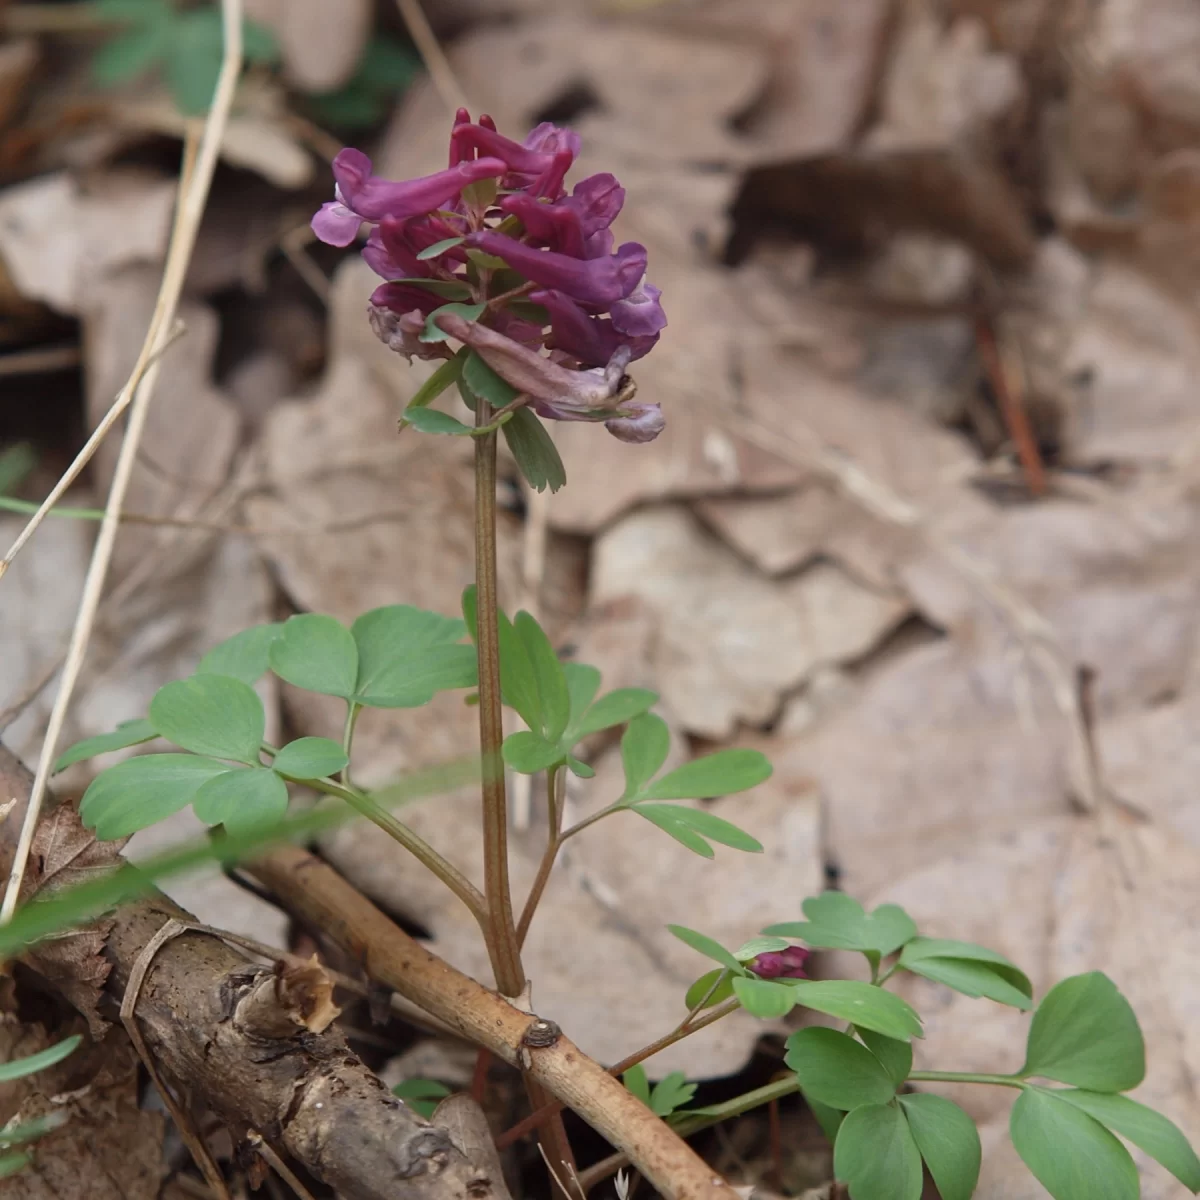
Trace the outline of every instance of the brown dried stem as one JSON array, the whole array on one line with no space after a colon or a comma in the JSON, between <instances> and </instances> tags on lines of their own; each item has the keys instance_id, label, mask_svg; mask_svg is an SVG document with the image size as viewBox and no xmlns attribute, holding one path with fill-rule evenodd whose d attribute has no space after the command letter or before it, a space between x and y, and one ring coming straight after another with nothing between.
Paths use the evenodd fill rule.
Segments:
<instances>
[{"instance_id":1,"label":"brown dried stem","mask_svg":"<svg viewBox=\"0 0 1200 1200\"><path fill-rule=\"evenodd\" d=\"M469 1039L515 1067L521 1064L522 1053L528 1055L527 1077L555 1095L622 1151L668 1200L734 1200L734 1191L682 1140L617 1081L564 1036L545 1047L525 1048L521 1040L536 1019L439 959L406 934L333 869L300 847L286 846L261 857L247 868L292 912L319 928L358 959L372 978L391 987Z\"/></svg>"}]
</instances>

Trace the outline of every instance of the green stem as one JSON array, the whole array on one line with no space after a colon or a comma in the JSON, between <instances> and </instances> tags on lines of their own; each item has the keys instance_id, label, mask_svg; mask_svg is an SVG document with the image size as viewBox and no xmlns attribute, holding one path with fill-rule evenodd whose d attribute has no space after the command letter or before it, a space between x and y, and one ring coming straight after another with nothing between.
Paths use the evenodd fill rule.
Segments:
<instances>
[{"instance_id":1,"label":"green stem","mask_svg":"<svg viewBox=\"0 0 1200 1200\"><path fill-rule=\"evenodd\" d=\"M560 831L562 808L558 791L564 768L560 764L547 769L548 833L547 844L535 879L521 914L517 929L518 943L522 948L532 920L552 871L561 842Z\"/></svg>"},{"instance_id":2,"label":"green stem","mask_svg":"<svg viewBox=\"0 0 1200 1200\"><path fill-rule=\"evenodd\" d=\"M512 907L507 848L507 804L501 747L503 740L502 709L499 665L496 542L496 482L497 434L493 431L475 439L475 533L477 612L477 640L484 852L484 885L488 922L486 941L498 989L504 996L515 997L522 992L525 980ZM481 397L476 398L476 428L484 428L492 418L489 404Z\"/></svg>"},{"instance_id":3,"label":"green stem","mask_svg":"<svg viewBox=\"0 0 1200 1200\"><path fill-rule=\"evenodd\" d=\"M305 780L310 786L327 794L339 797L401 844L442 881L466 906L487 934L487 913L485 898L464 875L414 832L368 796L354 788L342 786L329 779Z\"/></svg>"},{"instance_id":4,"label":"green stem","mask_svg":"<svg viewBox=\"0 0 1200 1200\"><path fill-rule=\"evenodd\" d=\"M1021 1078L1009 1075L939 1071L916 1071L909 1074L908 1081L915 1082L959 1082L1011 1087L1021 1089L1029 1086Z\"/></svg>"},{"instance_id":5,"label":"green stem","mask_svg":"<svg viewBox=\"0 0 1200 1200\"><path fill-rule=\"evenodd\" d=\"M352 701L348 701L346 719L344 725L342 744L343 751L349 759L354 732L358 717L362 710L362 706ZM352 787L349 760L346 764L340 775L343 786Z\"/></svg>"},{"instance_id":6,"label":"green stem","mask_svg":"<svg viewBox=\"0 0 1200 1200\"><path fill-rule=\"evenodd\" d=\"M603 818L621 810L626 806L618 802L610 805L600 810L579 822L562 833L559 838L560 845L568 839L576 835Z\"/></svg>"}]
</instances>

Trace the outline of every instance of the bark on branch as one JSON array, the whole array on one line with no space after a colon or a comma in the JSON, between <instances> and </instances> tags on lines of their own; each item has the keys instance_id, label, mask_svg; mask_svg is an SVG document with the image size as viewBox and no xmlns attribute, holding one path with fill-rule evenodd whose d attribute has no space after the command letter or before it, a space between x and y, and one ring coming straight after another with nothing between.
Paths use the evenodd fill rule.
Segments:
<instances>
[{"instance_id":1,"label":"bark on branch","mask_svg":"<svg viewBox=\"0 0 1200 1200\"><path fill-rule=\"evenodd\" d=\"M391 1094L349 1049L322 1009L319 981L275 976L269 968L256 966L220 938L191 930L162 944L145 970L135 1009L136 1020L159 1072L192 1107L214 1111L238 1135L255 1132L351 1200L508 1200L502 1179L468 1159L444 1129L429 1124ZM194 918L159 893L118 909L103 951L112 967L104 988L119 1004L148 944L171 918L190 923ZM0 796L18 798L16 813L0 827L0 871L6 871L33 776L0 744Z\"/></svg>"},{"instance_id":2,"label":"bark on branch","mask_svg":"<svg viewBox=\"0 0 1200 1200\"><path fill-rule=\"evenodd\" d=\"M331 867L300 847L285 845L248 864L246 869L273 892L284 907L321 929L357 958L370 977L391 987L469 1039L514 1066L519 1066L618 1147L667 1200L736 1200L736 1192L680 1138L616 1080L548 1022L530 1015L436 957L403 931ZM552 1026L553 1038L545 1037L544 1025Z\"/></svg>"}]
</instances>

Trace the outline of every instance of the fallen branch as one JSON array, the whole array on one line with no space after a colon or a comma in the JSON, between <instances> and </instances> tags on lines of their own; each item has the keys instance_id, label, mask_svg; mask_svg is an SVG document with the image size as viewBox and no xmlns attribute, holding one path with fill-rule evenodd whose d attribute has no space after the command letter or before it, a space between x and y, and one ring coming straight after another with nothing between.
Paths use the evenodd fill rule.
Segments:
<instances>
[{"instance_id":1,"label":"fallen branch","mask_svg":"<svg viewBox=\"0 0 1200 1200\"><path fill-rule=\"evenodd\" d=\"M524 1072L570 1107L622 1152L667 1200L734 1200L736 1192L679 1137L596 1062L587 1056L550 1022L530 1015L438 958L405 933L330 866L300 847L281 847L246 865L247 871L271 890L285 908L322 930L357 959L372 979L391 987L470 1040Z\"/></svg>"},{"instance_id":2,"label":"fallen branch","mask_svg":"<svg viewBox=\"0 0 1200 1200\"><path fill-rule=\"evenodd\" d=\"M157 892L115 911L102 953L110 968L104 989L120 1006L132 979L142 976L129 1009L156 1071L193 1107L210 1109L240 1138L259 1139L277 1153L284 1153L351 1200L508 1200L502 1181L466 1157L445 1130L431 1125L390 1094L349 1048L330 1020L328 996L320 979L292 969L279 973L253 963L219 937L191 928L162 940L159 934L173 921L193 925L191 916ZM0 745L0 795L18 798L16 818L28 803L33 776ZM0 866L6 867L13 857L17 818L0 825Z\"/></svg>"}]
</instances>

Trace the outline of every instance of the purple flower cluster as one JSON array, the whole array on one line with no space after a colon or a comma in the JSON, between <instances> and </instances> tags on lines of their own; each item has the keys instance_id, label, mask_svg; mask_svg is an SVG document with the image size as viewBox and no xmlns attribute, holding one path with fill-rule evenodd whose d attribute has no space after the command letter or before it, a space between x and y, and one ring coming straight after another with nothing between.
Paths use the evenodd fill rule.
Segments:
<instances>
[{"instance_id":1,"label":"purple flower cluster","mask_svg":"<svg viewBox=\"0 0 1200 1200\"><path fill-rule=\"evenodd\" d=\"M636 401L624 368L653 349L666 323L658 289L646 282L647 252L639 242L615 246L611 225L623 206L625 191L611 174L590 175L567 192L563 181L579 150L579 136L548 123L537 126L521 144L502 135L486 115L474 122L460 109L451 135L449 167L434 174L400 183L375 177L366 154L348 147L335 157L336 199L322 207L311 222L318 239L336 246L350 246L365 221L372 227L362 256L386 282L374 291L368 309L372 328L388 346L410 357L437 358L450 353L443 342L422 341L430 314L442 332L472 348L500 376L521 393L540 416L551 419L602 422L616 437L633 442L651 441L664 426L660 405ZM475 320L454 309L439 314L449 295L487 305Z\"/></svg>"},{"instance_id":2,"label":"purple flower cluster","mask_svg":"<svg viewBox=\"0 0 1200 1200\"><path fill-rule=\"evenodd\" d=\"M808 949L789 945L785 950L761 953L746 965L760 978L765 979L789 978L804 979L808 977L805 970L805 965L810 953Z\"/></svg>"}]
</instances>

